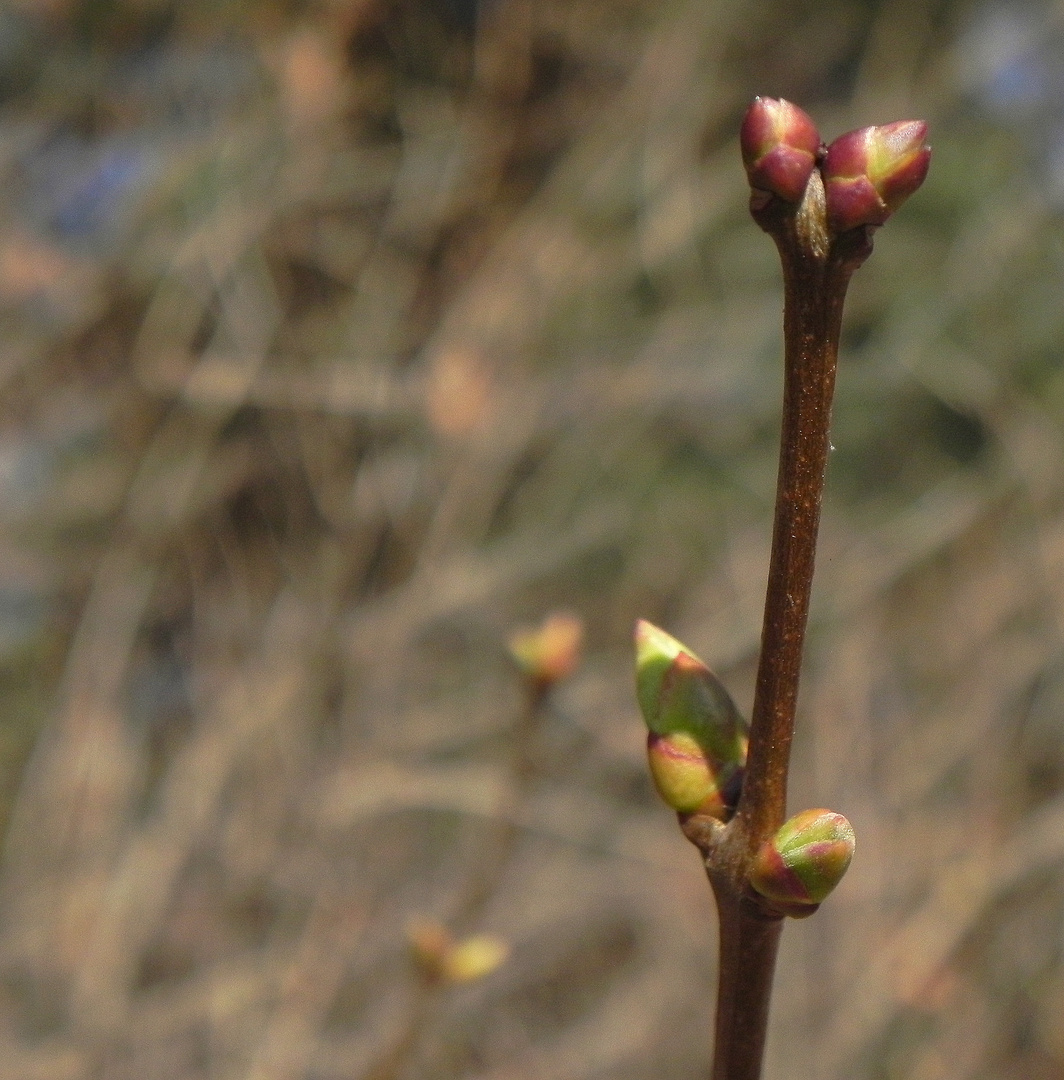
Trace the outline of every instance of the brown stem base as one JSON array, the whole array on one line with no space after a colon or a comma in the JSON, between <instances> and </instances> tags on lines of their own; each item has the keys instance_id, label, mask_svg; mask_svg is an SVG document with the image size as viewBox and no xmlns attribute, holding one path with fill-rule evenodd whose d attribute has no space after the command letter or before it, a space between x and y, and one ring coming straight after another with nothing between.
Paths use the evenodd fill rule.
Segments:
<instances>
[{"instance_id":1,"label":"brown stem base","mask_svg":"<svg viewBox=\"0 0 1064 1080\"><path fill-rule=\"evenodd\" d=\"M719 915L720 935L719 977L714 1058L712 1080L760 1080L768 1023L771 988L783 919L764 915L751 901L734 895L729 885L714 886Z\"/></svg>"}]
</instances>

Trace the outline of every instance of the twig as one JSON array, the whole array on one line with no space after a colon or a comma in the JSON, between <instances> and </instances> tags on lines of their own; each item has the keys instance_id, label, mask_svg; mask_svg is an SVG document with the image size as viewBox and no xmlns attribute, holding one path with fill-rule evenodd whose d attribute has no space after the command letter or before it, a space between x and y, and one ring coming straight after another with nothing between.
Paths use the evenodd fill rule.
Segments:
<instances>
[{"instance_id":1,"label":"twig","mask_svg":"<svg viewBox=\"0 0 1064 1080\"><path fill-rule=\"evenodd\" d=\"M850 276L871 250L863 229L832 239L826 229L823 182L814 170L797 213L775 199L754 217L776 241L783 267L785 287L785 377L777 495L760 656L755 691L748 758L737 813L719 842L705 853L720 915L720 954L714 1080L755 1080L760 1076L771 989L782 918L748 897L750 866L760 846L778 830L786 816L787 778L827 459L829 451L829 427L843 305Z\"/></svg>"},{"instance_id":2,"label":"twig","mask_svg":"<svg viewBox=\"0 0 1064 1080\"><path fill-rule=\"evenodd\" d=\"M662 797L677 811L685 834L701 851L719 910L720 940L716 1035L712 1080L758 1080L761 1074L775 964L783 917L811 915L843 875L853 853L853 831L843 816L824 810L807 810L785 822L788 771L819 524L843 306L850 277L872 251L871 234L923 181L930 160L922 121L908 121L846 133L825 149L810 117L789 102L758 98L748 110L741 133L743 156L751 186L751 215L777 244L783 269L785 362L779 473L761 647L748 746L737 710L714 675L676 640L645 623L637 627L637 686L648 728L651 771Z\"/></svg>"}]
</instances>

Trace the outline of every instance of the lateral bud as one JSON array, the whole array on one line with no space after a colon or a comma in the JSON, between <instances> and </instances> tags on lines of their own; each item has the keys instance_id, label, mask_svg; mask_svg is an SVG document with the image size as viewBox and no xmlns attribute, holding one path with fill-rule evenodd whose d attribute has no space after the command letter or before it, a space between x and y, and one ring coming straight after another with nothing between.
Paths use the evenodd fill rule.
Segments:
<instances>
[{"instance_id":1,"label":"lateral bud","mask_svg":"<svg viewBox=\"0 0 1064 1080\"><path fill-rule=\"evenodd\" d=\"M726 821L738 801L748 742L747 725L723 685L702 661L674 638L645 620L638 620L635 633L637 697L649 731L647 745L649 766L654 783L664 801L677 812L706 814Z\"/></svg>"},{"instance_id":2,"label":"lateral bud","mask_svg":"<svg viewBox=\"0 0 1064 1080\"><path fill-rule=\"evenodd\" d=\"M931 150L925 143L927 126L923 121L911 120L853 130L839 137L828 147L821 169L824 180L827 215L830 227L837 233L861 226L881 226L923 182L928 172Z\"/></svg>"},{"instance_id":3,"label":"lateral bud","mask_svg":"<svg viewBox=\"0 0 1064 1080\"><path fill-rule=\"evenodd\" d=\"M817 128L810 117L799 107L783 99L756 97L747 111L740 130L740 141L743 160L751 187L758 191L774 195L788 203L800 203L820 152L821 140Z\"/></svg>"},{"instance_id":4,"label":"lateral bud","mask_svg":"<svg viewBox=\"0 0 1064 1080\"><path fill-rule=\"evenodd\" d=\"M781 913L799 918L810 915L838 884L849 866L855 849L854 831L845 816L824 809L810 809L802 812L789 819L770 840L766 841L757 853L749 878L751 887Z\"/></svg>"}]
</instances>

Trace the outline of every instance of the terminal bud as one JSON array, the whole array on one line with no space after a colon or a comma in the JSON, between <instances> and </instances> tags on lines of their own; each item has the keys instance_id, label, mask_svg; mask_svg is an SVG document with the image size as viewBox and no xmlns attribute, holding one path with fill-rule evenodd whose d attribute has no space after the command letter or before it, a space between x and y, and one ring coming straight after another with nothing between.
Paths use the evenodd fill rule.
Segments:
<instances>
[{"instance_id":1,"label":"terminal bud","mask_svg":"<svg viewBox=\"0 0 1064 1080\"><path fill-rule=\"evenodd\" d=\"M827 214L830 227L837 233L867 225L881 225L923 183L929 167L931 150L925 143L927 128L925 122L913 120L863 128L842 135L829 145L821 169L824 180Z\"/></svg>"},{"instance_id":2,"label":"terminal bud","mask_svg":"<svg viewBox=\"0 0 1064 1080\"><path fill-rule=\"evenodd\" d=\"M785 100L757 96L747 111L740 132L741 151L751 188L772 194L789 203L798 203L801 199L820 152L821 138L813 121L801 108Z\"/></svg>"}]
</instances>

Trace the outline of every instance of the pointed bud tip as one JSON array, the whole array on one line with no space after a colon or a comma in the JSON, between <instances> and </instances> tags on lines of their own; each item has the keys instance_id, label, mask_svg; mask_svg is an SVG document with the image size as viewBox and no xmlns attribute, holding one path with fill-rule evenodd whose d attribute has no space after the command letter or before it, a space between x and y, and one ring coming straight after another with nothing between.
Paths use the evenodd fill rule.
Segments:
<instances>
[{"instance_id":1,"label":"pointed bud tip","mask_svg":"<svg viewBox=\"0 0 1064 1080\"><path fill-rule=\"evenodd\" d=\"M788 100L757 96L747 110L740 131L741 153L751 186L757 191L768 192L789 203L800 202L817 159L821 143L819 132L809 115Z\"/></svg>"},{"instance_id":2,"label":"pointed bud tip","mask_svg":"<svg viewBox=\"0 0 1064 1080\"><path fill-rule=\"evenodd\" d=\"M725 687L702 660L675 638L644 620L636 624L636 693L645 723L652 735L689 743L697 752L713 779L723 789L744 766L748 747L748 726ZM699 807L684 807L688 812Z\"/></svg>"},{"instance_id":3,"label":"pointed bud tip","mask_svg":"<svg viewBox=\"0 0 1064 1080\"><path fill-rule=\"evenodd\" d=\"M638 619L635 628L636 664L636 682L637 698L648 727L653 731L659 730L661 713L661 692L666 673L681 652L693 656L682 643L647 620Z\"/></svg>"},{"instance_id":4,"label":"pointed bud tip","mask_svg":"<svg viewBox=\"0 0 1064 1080\"><path fill-rule=\"evenodd\" d=\"M652 655L659 655L670 660L684 648L679 642L664 631L647 620L641 618L636 620L634 635L637 652L637 661L645 657L649 659Z\"/></svg>"}]
</instances>

